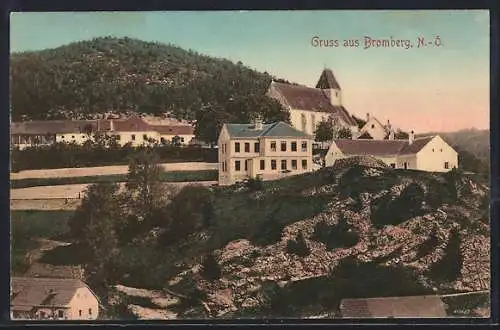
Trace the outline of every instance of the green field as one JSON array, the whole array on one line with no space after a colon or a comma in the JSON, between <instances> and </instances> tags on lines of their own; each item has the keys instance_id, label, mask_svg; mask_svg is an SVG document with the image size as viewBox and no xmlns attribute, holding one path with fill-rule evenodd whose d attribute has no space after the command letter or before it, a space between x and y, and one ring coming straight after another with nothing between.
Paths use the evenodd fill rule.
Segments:
<instances>
[{"instance_id":1,"label":"green field","mask_svg":"<svg viewBox=\"0 0 500 330\"><path fill-rule=\"evenodd\" d=\"M127 174L119 174L115 175L89 176L60 178L35 178L11 180L11 189L26 188L30 187L43 186L65 185L72 184L83 184L103 182L121 182L126 181ZM164 182L191 182L214 181L218 179L218 170L200 170L198 171L176 171L164 172L160 174L160 180Z\"/></svg>"},{"instance_id":2,"label":"green field","mask_svg":"<svg viewBox=\"0 0 500 330\"><path fill-rule=\"evenodd\" d=\"M29 262L25 256L29 251L37 248L39 244L36 240L37 238L58 239L62 239L68 232L68 220L72 215L73 211L11 211L11 254L12 258L11 267L13 275L20 275L24 273L29 266Z\"/></svg>"}]
</instances>

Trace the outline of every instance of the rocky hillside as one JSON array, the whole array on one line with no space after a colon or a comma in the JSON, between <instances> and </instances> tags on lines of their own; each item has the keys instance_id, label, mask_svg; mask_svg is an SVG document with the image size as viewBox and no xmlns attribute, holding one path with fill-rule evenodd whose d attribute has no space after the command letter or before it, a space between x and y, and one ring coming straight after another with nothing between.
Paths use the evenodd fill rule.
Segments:
<instances>
[{"instance_id":1,"label":"rocky hillside","mask_svg":"<svg viewBox=\"0 0 500 330\"><path fill-rule=\"evenodd\" d=\"M176 270L169 279L161 280L159 290L176 294L180 301L168 308L180 317L336 317L341 298L412 295L434 293L440 294L486 290L490 281L489 258L489 187L461 173L436 174L349 164L263 184L252 183L246 186L219 188L215 191L215 223L178 246L162 249L162 258L175 260ZM152 267L139 278L131 272L120 283L137 287L152 271Z\"/></svg>"}]
</instances>

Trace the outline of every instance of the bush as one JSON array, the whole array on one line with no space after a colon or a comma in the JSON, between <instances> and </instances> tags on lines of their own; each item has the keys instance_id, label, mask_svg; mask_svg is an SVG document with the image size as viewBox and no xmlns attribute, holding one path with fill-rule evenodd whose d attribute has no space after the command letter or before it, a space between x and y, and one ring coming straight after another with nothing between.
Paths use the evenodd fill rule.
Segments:
<instances>
[{"instance_id":1,"label":"bush","mask_svg":"<svg viewBox=\"0 0 500 330\"><path fill-rule=\"evenodd\" d=\"M339 221L339 224L335 226L331 226L323 222L319 222L315 227L313 235L314 239L327 245L327 250L332 250L338 248L348 248L353 246L357 244L359 240L359 234L352 230L344 218Z\"/></svg>"},{"instance_id":2,"label":"bush","mask_svg":"<svg viewBox=\"0 0 500 330\"><path fill-rule=\"evenodd\" d=\"M219 279L221 276L221 269L219 264L213 255L214 254L208 254L203 258L202 267L202 274L204 278L211 281Z\"/></svg>"},{"instance_id":3,"label":"bush","mask_svg":"<svg viewBox=\"0 0 500 330\"><path fill-rule=\"evenodd\" d=\"M436 281L441 282L453 282L460 276L463 262L463 257L462 257L460 248L461 242L460 234L459 230L455 229L450 232L450 236L447 245L445 249L445 254L442 259L433 264L430 269L429 272L430 277Z\"/></svg>"},{"instance_id":4,"label":"bush","mask_svg":"<svg viewBox=\"0 0 500 330\"><path fill-rule=\"evenodd\" d=\"M417 251L416 258L421 258L426 255L434 251L435 249L439 244L439 239L435 233L432 233L429 238L420 245L418 247Z\"/></svg>"},{"instance_id":5,"label":"bush","mask_svg":"<svg viewBox=\"0 0 500 330\"><path fill-rule=\"evenodd\" d=\"M287 252L291 254L295 254L301 257L305 257L309 255L310 253L310 249L308 246L304 236L302 232L300 232L297 238L297 240L288 240L287 245Z\"/></svg>"},{"instance_id":6,"label":"bush","mask_svg":"<svg viewBox=\"0 0 500 330\"><path fill-rule=\"evenodd\" d=\"M263 180L259 177L255 178L251 178L247 180L246 185L247 188L252 191L257 191L262 190L264 186L263 184Z\"/></svg>"}]
</instances>

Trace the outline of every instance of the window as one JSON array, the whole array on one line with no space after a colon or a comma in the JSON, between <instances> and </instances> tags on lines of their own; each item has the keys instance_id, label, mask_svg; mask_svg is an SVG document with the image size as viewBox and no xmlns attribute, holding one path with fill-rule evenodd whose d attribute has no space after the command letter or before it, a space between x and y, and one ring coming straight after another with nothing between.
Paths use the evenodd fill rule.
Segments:
<instances>
[{"instance_id":1,"label":"window","mask_svg":"<svg viewBox=\"0 0 500 330\"><path fill-rule=\"evenodd\" d=\"M185 139L184 141L184 137L181 137L181 142L184 143Z\"/></svg>"},{"instance_id":2,"label":"window","mask_svg":"<svg viewBox=\"0 0 500 330\"><path fill-rule=\"evenodd\" d=\"M281 168L282 170L286 170L287 168L287 160L281 160Z\"/></svg>"},{"instance_id":3,"label":"window","mask_svg":"<svg viewBox=\"0 0 500 330\"><path fill-rule=\"evenodd\" d=\"M312 127L313 131L314 131L316 127L316 123L315 116L314 114L312 115L311 116Z\"/></svg>"},{"instance_id":4,"label":"window","mask_svg":"<svg viewBox=\"0 0 500 330\"><path fill-rule=\"evenodd\" d=\"M147 138L148 138L146 134L143 134L143 140L147 140Z\"/></svg>"},{"instance_id":5,"label":"window","mask_svg":"<svg viewBox=\"0 0 500 330\"><path fill-rule=\"evenodd\" d=\"M408 167L408 163L406 162L403 163L404 169L407 169Z\"/></svg>"},{"instance_id":6,"label":"window","mask_svg":"<svg viewBox=\"0 0 500 330\"><path fill-rule=\"evenodd\" d=\"M63 135L62 134L61 139L64 139L66 137Z\"/></svg>"},{"instance_id":7,"label":"window","mask_svg":"<svg viewBox=\"0 0 500 330\"><path fill-rule=\"evenodd\" d=\"M82 316L82 310L79 310L79 316Z\"/></svg>"},{"instance_id":8,"label":"window","mask_svg":"<svg viewBox=\"0 0 500 330\"><path fill-rule=\"evenodd\" d=\"M436 149L432 148L432 152L436 151L434 150Z\"/></svg>"},{"instance_id":9,"label":"window","mask_svg":"<svg viewBox=\"0 0 500 330\"><path fill-rule=\"evenodd\" d=\"M64 316L64 311L62 310L58 310L58 316L59 318L63 318Z\"/></svg>"},{"instance_id":10,"label":"window","mask_svg":"<svg viewBox=\"0 0 500 330\"><path fill-rule=\"evenodd\" d=\"M282 141L281 144L281 151L286 151L287 149L287 145L286 141Z\"/></svg>"},{"instance_id":11,"label":"window","mask_svg":"<svg viewBox=\"0 0 500 330\"><path fill-rule=\"evenodd\" d=\"M374 129L375 127L374 123L373 125L372 123L371 128Z\"/></svg>"},{"instance_id":12,"label":"window","mask_svg":"<svg viewBox=\"0 0 500 330\"><path fill-rule=\"evenodd\" d=\"M307 150L307 141L303 141L302 144L302 152L306 152Z\"/></svg>"},{"instance_id":13,"label":"window","mask_svg":"<svg viewBox=\"0 0 500 330\"><path fill-rule=\"evenodd\" d=\"M132 134L131 136L131 140L134 141L135 141L136 137L135 138L135 134Z\"/></svg>"},{"instance_id":14,"label":"window","mask_svg":"<svg viewBox=\"0 0 500 330\"><path fill-rule=\"evenodd\" d=\"M296 170L297 168L297 160L291 160L291 166L292 170Z\"/></svg>"},{"instance_id":15,"label":"window","mask_svg":"<svg viewBox=\"0 0 500 330\"><path fill-rule=\"evenodd\" d=\"M85 137L85 135L81 135L81 138L84 139Z\"/></svg>"},{"instance_id":16,"label":"window","mask_svg":"<svg viewBox=\"0 0 500 330\"><path fill-rule=\"evenodd\" d=\"M307 125L307 120L305 114L303 114L301 115L302 131L304 131L305 133Z\"/></svg>"},{"instance_id":17,"label":"window","mask_svg":"<svg viewBox=\"0 0 500 330\"><path fill-rule=\"evenodd\" d=\"M302 160L302 168L303 170L307 170L307 160L303 159L305 160Z\"/></svg>"},{"instance_id":18,"label":"window","mask_svg":"<svg viewBox=\"0 0 500 330\"><path fill-rule=\"evenodd\" d=\"M75 136L73 134L72 139L75 139Z\"/></svg>"},{"instance_id":19,"label":"window","mask_svg":"<svg viewBox=\"0 0 500 330\"><path fill-rule=\"evenodd\" d=\"M260 160L260 170L265 170L265 160Z\"/></svg>"},{"instance_id":20,"label":"window","mask_svg":"<svg viewBox=\"0 0 500 330\"><path fill-rule=\"evenodd\" d=\"M40 311L39 315L41 316L39 317L43 319L46 318L46 313L44 311Z\"/></svg>"},{"instance_id":21,"label":"window","mask_svg":"<svg viewBox=\"0 0 500 330\"><path fill-rule=\"evenodd\" d=\"M248 164L249 160L245 160L244 165L244 170L247 171L248 171Z\"/></svg>"},{"instance_id":22,"label":"window","mask_svg":"<svg viewBox=\"0 0 500 330\"><path fill-rule=\"evenodd\" d=\"M274 141L272 141L270 147L272 152L276 152L276 142Z\"/></svg>"},{"instance_id":23,"label":"window","mask_svg":"<svg viewBox=\"0 0 500 330\"><path fill-rule=\"evenodd\" d=\"M235 142L235 152L240 152L240 143L239 142Z\"/></svg>"},{"instance_id":24,"label":"window","mask_svg":"<svg viewBox=\"0 0 500 330\"><path fill-rule=\"evenodd\" d=\"M257 141L254 145L254 151L257 153L261 152L260 151L260 143L258 142Z\"/></svg>"},{"instance_id":25,"label":"window","mask_svg":"<svg viewBox=\"0 0 500 330\"><path fill-rule=\"evenodd\" d=\"M250 143L245 143L244 148L245 148L245 152L248 152L246 153L250 152Z\"/></svg>"},{"instance_id":26,"label":"window","mask_svg":"<svg viewBox=\"0 0 500 330\"><path fill-rule=\"evenodd\" d=\"M92 315L92 310L93 309L89 308L88 313L90 315Z\"/></svg>"},{"instance_id":27,"label":"window","mask_svg":"<svg viewBox=\"0 0 500 330\"><path fill-rule=\"evenodd\" d=\"M390 164L391 168L395 168L396 166L396 164L394 163L392 163Z\"/></svg>"},{"instance_id":28,"label":"window","mask_svg":"<svg viewBox=\"0 0 500 330\"><path fill-rule=\"evenodd\" d=\"M445 162L444 164L444 168L447 169L449 169L449 162Z\"/></svg>"},{"instance_id":29,"label":"window","mask_svg":"<svg viewBox=\"0 0 500 330\"><path fill-rule=\"evenodd\" d=\"M115 137L117 141L120 141L121 139L121 135L116 135Z\"/></svg>"},{"instance_id":30,"label":"window","mask_svg":"<svg viewBox=\"0 0 500 330\"><path fill-rule=\"evenodd\" d=\"M235 161L235 169L236 171L240 171L241 170L241 166L240 161Z\"/></svg>"},{"instance_id":31,"label":"window","mask_svg":"<svg viewBox=\"0 0 500 330\"><path fill-rule=\"evenodd\" d=\"M441 152L444 150L441 148L440 151Z\"/></svg>"},{"instance_id":32,"label":"window","mask_svg":"<svg viewBox=\"0 0 500 330\"><path fill-rule=\"evenodd\" d=\"M277 164L276 160L271 160L271 168L272 170L276 170L277 168Z\"/></svg>"},{"instance_id":33,"label":"window","mask_svg":"<svg viewBox=\"0 0 500 330\"><path fill-rule=\"evenodd\" d=\"M163 145L165 143L165 139L162 137L161 136L160 141Z\"/></svg>"},{"instance_id":34,"label":"window","mask_svg":"<svg viewBox=\"0 0 500 330\"><path fill-rule=\"evenodd\" d=\"M291 151L296 152L297 150L297 143L298 142L294 141L292 142L291 143Z\"/></svg>"}]
</instances>

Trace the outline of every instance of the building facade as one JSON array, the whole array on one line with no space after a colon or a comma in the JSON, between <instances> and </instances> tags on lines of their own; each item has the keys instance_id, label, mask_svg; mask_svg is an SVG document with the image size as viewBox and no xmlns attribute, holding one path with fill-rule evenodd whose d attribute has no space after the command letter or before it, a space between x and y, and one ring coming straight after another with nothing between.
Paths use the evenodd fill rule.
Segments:
<instances>
[{"instance_id":1,"label":"building facade","mask_svg":"<svg viewBox=\"0 0 500 330\"><path fill-rule=\"evenodd\" d=\"M428 137L414 138L414 134L410 132L410 138L407 140L365 140L361 139L355 140L334 140L331 145L325 157L325 166L333 166L336 160L356 156L372 156L382 161L389 166L393 168L409 169L433 172L446 172L458 167L458 153L438 135Z\"/></svg>"},{"instance_id":2,"label":"building facade","mask_svg":"<svg viewBox=\"0 0 500 330\"><path fill-rule=\"evenodd\" d=\"M293 127L309 135L314 135L318 122L330 120L334 121L338 125L350 129L355 137L358 131L358 127L356 122L348 112L342 103L342 92L341 88L330 69L324 69L315 88L297 85L275 82L271 82L268 90L267 95L277 100L290 114L290 121Z\"/></svg>"},{"instance_id":3,"label":"building facade","mask_svg":"<svg viewBox=\"0 0 500 330\"><path fill-rule=\"evenodd\" d=\"M312 171L313 166L312 159L312 147L313 137L298 130L286 123L282 122L267 124L258 121L253 124L224 124L220 133L218 141L219 163L219 185L231 185L249 178L260 178L264 180L271 180Z\"/></svg>"},{"instance_id":4,"label":"building facade","mask_svg":"<svg viewBox=\"0 0 500 330\"><path fill-rule=\"evenodd\" d=\"M49 145L55 143L75 143L81 145L90 140L95 141L96 135L106 135L114 138L119 146L123 146L129 144L136 147L152 141L162 144L163 143L189 144L194 137L194 127L186 124L174 125L154 125L147 122L138 116L134 116L124 119L71 120L15 122L11 124L11 146L23 149L30 146L43 145Z\"/></svg>"},{"instance_id":5,"label":"building facade","mask_svg":"<svg viewBox=\"0 0 500 330\"><path fill-rule=\"evenodd\" d=\"M99 301L97 297L87 285L79 280L73 279L39 278L34 278L12 277L11 300L11 318L30 320L34 319L43 320L94 320L98 318L99 312Z\"/></svg>"}]
</instances>

